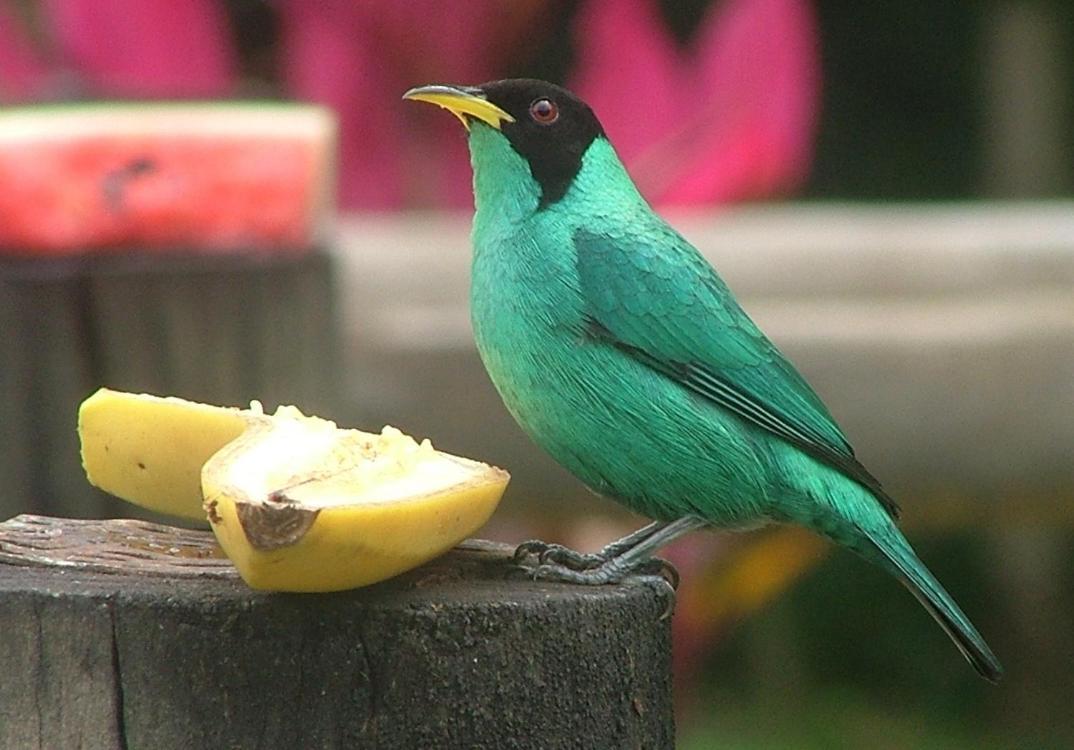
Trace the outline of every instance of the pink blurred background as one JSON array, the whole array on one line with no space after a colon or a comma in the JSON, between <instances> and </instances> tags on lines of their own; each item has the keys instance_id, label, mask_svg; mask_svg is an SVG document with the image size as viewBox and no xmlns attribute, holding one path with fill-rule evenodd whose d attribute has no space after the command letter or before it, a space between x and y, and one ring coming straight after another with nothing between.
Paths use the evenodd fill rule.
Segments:
<instances>
[{"instance_id":1,"label":"pink blurred background","mask_svg":"<svg viewBox=\"0 0 1074 750\"><path fill-rule=\"evenodd\" d=\"M568 35L573 53L562 82L590 102L648 198L661 205L712 205L791 192L802 183L809 167L819 99L819 64L814 16L806 0L728 0L710 5L685 44L674 37L655 0L608 0L582 3L570 17ZM280 39L269 64L276 88L271 93L330 106L341 119L340 198L343 209L390 210L414 207L468 207L471 201L464 143L452 121L400 103L400 94L413 85L432 82L473 84L514 74L556 43L554 19L564 4L540 0L504 3L499 0L323 1L283 0L272 5ZM0 0L0 104L76 99L211 99L267 93L250 85L236 46L241 35L222 3L209 0L44 0L36 3Z\"/></svg>"}]
</instances>

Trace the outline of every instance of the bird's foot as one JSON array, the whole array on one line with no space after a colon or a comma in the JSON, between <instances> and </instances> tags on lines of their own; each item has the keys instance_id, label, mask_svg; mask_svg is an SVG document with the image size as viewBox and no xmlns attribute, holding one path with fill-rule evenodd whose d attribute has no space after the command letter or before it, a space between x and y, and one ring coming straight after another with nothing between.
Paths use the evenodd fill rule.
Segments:
<instances>
[{"instance_id":1,"label":"bird's foot","mask_svg":"<svg viewBox=\"0 0 1074 750\"><path fill-rule=\"evenodd\" d=\"M527 575L534 580L569 583L584 585L601 585L618 583L628 576L652 577L660 579L673 590L677 589L680 580L678 572L670 562L659 558L649 558L641 561L627 562L618 558L605 558L600 555L585 555L563 548L567 554L557 551L551 544L547 554L537 554L538 562L535 566L520 562ZM573 567L579 560L584 566ZM560 561L561 557L567 560L566 564Z\"/></svg>"},{"instance_id":2,"label":"bird's foot","mask_svg":"<svg viewBox=\"0 0 1074 750\"><path fill-rule=\"evenodd\" d=\"M516 564L525 567L535 569L544 566L564 568L576 572L595 568L607 562L608 558L601 553L589 554L578 552L562 545L548 543L538 540L530 540L521 544L516 548L513 558ZM536 565L531 564L530 557L536 559Z\"/></svg>"}]
</instances>

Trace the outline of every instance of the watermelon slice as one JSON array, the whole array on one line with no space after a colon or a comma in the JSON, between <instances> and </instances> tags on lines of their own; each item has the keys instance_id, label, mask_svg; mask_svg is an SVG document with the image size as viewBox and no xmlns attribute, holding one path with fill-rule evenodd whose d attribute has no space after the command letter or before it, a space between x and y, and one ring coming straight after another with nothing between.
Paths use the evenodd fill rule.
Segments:
<instances>
[{"instance_id":1,"label":"watermelon slice","mask_svg":"<svg viewBox=\"0 0 1074 750\"><path fill-rule=\"evenodd\" d=\"M330 112L319 107L287 104L205 104L129 104L81 105L18 109L0 112L0 255L56 256L116 250L214 252L250 251L301 252L314 246L327 224L334 206L336 123Z\"/></svg>"}]
</instances>

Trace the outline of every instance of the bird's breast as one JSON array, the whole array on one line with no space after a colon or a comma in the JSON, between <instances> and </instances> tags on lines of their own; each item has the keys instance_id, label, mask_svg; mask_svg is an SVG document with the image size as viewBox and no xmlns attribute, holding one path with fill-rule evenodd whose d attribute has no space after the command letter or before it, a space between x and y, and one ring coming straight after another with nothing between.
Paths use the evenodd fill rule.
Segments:
<instances>
[{"instance_id":1,"label":"bird's breast","mask_svg":"<svg viewBox=\"0 0 1074 750\"><path fill-rule=\"evenodd\" d=\"M587 332L583 323L586 313L575 262L564 254L564 247L546 234L525 233L509 243L476 244L470 304L476 342L489 376L515 420L537 444L594 490L617 498L636 511L653 518L671 519L697 510L688 503L693 498L726 498L707 510L705 515L722 524L742 524L763 516L755 505L764 495L755 476L759 473L748 439L716 410L699 410L692 395L628 355Z\"/></svg>"},{"instance_id":2,"label":"bird's breast","mask_svg":"<svg viewBox=\"0 0 1074 750\"><path fill-rule=\"evenodd\" d=\"M478 231L480 225L475 225L471 293L471 319L477 347L491 378L516 418L534 406L533 402L553 396L548 380L576 379L572 371L578 367L579 325L583 317L583 304L569 234L548 221L533 220L532 226L519 226L510 231Z\"/></svg>"}]
</instances>

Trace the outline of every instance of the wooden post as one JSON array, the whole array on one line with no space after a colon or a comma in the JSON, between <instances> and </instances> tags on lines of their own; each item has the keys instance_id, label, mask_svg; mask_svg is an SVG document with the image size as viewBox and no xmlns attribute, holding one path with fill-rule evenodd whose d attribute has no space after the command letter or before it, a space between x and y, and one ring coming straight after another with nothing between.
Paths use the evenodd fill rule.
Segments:
<instances>
[{"instance_id":1,"label":"wooden post","mask_svg":"<svg viewBox=\"0 0 1074 750\"><path fill-rule=\"evenodd\" d=\"M210 534L130 521L78 521L21 516L0 527L0 747L226 748L670 748L674 744L670 672L670 591L649 579L630 579L617 586L579 587L535 582L510 576L509 547L472 541L430 564L378 586L336 594L269 594L249 590L219 553Z\"/></svg>"}]
</instances>

